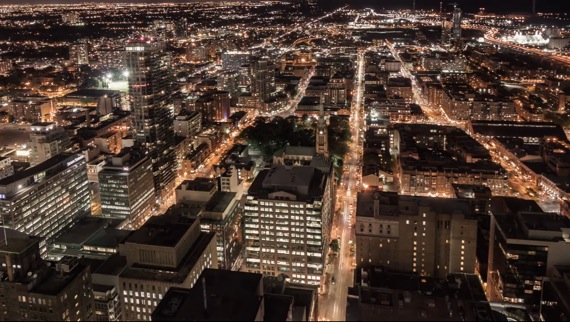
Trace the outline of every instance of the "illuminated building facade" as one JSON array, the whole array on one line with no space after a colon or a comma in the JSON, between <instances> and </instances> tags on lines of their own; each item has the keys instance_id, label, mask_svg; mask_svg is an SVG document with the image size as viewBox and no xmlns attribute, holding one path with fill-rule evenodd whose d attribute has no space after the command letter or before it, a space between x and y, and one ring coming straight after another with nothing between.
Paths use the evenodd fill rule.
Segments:
<instances>
[{"instance_id":1,"label":"illuminated building facade","mask_svg":"<svg viewBox=\"0 0 570 322\"><path fill-rule=\"evenodd\" d=\"M60 153L65 152L71 147L70 139L69 136L64 129L55 125L55 123L35 123L31 125L30 144L30 162L32 166L37 165L46 160Z\"/></svg>"},{"instance_id":2,"label":"illuminated building facade","mask_svg":"<svg viewBox=\"0 0 570 322\"><path fill-rule=\"evenodd\" d=\"M35 166L19 172L12 176L0 180L0 219L4 226L29 234L45 238L42 242L42 254L46 252L45 244L58 237L65 228L73 225L81 218L90 214L90 197L85 158L80 154L61 153Z\"/></svg>"},{"instance_id":3,"label":"illuminated building facade","mask_svg":"<svg viewBox=\"0 0 570 322\"><path fill-rule=\"evenodd\" d=\"M171 61L169 53L164 50L164 44L153 39L143 38L127 42L126 48L127 63L129 74L129 94L131 98L131 107L137 144L147 150L152 161L155 191L159 202L167 198L172 192L174 188L175 164L173 118L172 85L170 81Z\"/></svg>"},{"instance_id":4,"label":"illuminated building facade","mask_svg":"<svg viewBox=\"0 0 570 322\"><path fill-rule=\"evenodd\" d=\"M244 255L246 271L260 273L271 276L277 276L283 273L291 277L291 283L318 286L324 273L325 259L328 247L332 219L331 200L331 183L326 174L310 166L300 166L288 167L280 165L267 170L262 170L251 185L245 201L244 220L245 250Z\"/></svg>"},{"instance_id":5,"label":"illuminated building facade","mask_svg":"<svg viewBox=\"0 0 570 322\"><path fill-rule=\"evenodd\" d=\"M168 214L160 216L151 217L142 227L128 236L120 246L120 253L125 255L127 259L127 267L119 276L119 286L121 297L123 313L123 319L130 321L136 320L149 321L153 311L170 287L183 287L190 288L195 284L202 271L206 268L218 268L216 252L216 239L214 233L200 232L200 220L182 217L178 214Z\"/></svg>"},{"instance_id":6,"label":"illuminated building facade","mask_svg":"<svg viewBox=\"0 0 570 322\"><path fill-rule=\"evenodd\" d=\"M99 181L102 215L103 217L128 219L128 224L132 229L136 229L142 225L151 213L152 209L156 202L154 188L152 172L152 164L150 160L139 151L132 151L124 150L119 154L112 157L99 173Z\"/></svg>"}]
</instances>

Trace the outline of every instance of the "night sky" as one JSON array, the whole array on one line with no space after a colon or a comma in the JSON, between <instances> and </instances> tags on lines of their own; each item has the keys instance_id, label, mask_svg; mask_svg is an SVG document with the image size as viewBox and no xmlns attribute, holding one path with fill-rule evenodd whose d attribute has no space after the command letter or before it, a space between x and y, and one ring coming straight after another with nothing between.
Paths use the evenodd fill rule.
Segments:
<instances>
[{"instance_id":1,"label":"night sky","mask_svg":"<svg viewBox=\"0 0 570 322\"><path fill-rule=\"evenodd\" d=\"M531 8L532 0L446 0L447 3L457 2L464 11L469 12L476 12L481 7L485 7L488 12L530 12ZM335 7L342 4L348 3L355 7L367 6L368 7L393 9L394 8L411 8L412 4L412 0L319 0L327 7ZM537 0L537 11L554 12L570 12L570 1L566 0ZM59 3L72 4L86 2L81 0L1 0L0 4L30 4L47 3L52 4ZM160 2L175 2L179 3L192 2L187 0L172 0L164 1L142 0L93 0L87 2L102 3L116 3L123 2L137 3ZM438 9L440 0L416 0L416 8L421 9Z\"/></svg>"}]
</instances>

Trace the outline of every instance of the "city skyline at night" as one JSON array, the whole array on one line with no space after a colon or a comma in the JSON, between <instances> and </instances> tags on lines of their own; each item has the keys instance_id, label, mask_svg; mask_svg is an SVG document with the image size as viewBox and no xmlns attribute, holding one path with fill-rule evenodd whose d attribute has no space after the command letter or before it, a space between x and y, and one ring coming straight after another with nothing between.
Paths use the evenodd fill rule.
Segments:
<instances>
[{"instance_id":1,"label":"city skyline at night","mask_svg":"<svg viewBox=\"0 0 570 322\"><path fill-rule=\"evenodd\" d=\"M133 321L570 321L570 9L569 3L551 0L457 1L422 0L152 1L4 0L0 6L0 304L0 320Z\"/></svg>"}]
</instances>

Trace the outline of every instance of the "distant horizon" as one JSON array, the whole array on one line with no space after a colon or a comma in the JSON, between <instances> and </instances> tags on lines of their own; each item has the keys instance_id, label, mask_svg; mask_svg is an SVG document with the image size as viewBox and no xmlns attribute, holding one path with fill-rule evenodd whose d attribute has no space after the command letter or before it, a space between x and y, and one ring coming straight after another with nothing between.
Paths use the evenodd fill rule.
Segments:
<instances>
[{"instance_id":1,"label":"distant horizon","mask_svg":"<svg viewBox=\"0 0 570 322\"><path fill-rule=\"evenodd\" d=\"M450 3L457 2L460 8L465 12L477 12L481 8L485 8L486 12L499 13L530 13L532 10L532 0L504 0L500 1L492 0L481 0L477 1L463 0L448 0L444 2L444 10ZM159 3L173 3L214 2L260 2L266 0L97 0L88 1L80 0L3 0L1 5L23 5L58 4L67 5L91 3L111 4L124 3L140 4ZM320 4L324 8L328 9L348 4L355 7L370 7L378 9L411 9L413 0L319 0ZM565 12L570 14L570 1L548 0L536 0L536 12ZM415 0L416 5L416 9L439 9L440 0ZM283 0L287 2L298 2L303 0Z\"/></svg>"}]
</instances>

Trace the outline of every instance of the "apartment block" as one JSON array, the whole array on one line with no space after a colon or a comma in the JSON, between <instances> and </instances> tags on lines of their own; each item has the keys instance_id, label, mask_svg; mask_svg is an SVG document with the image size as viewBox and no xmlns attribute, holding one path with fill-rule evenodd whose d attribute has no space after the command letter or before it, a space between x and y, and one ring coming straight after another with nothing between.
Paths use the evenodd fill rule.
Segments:
<instances>
[{"instance_id":1,"label":"apartment block","mask_svg":"<svg viewBox=\"0 0 570 322\"><path fill-rule=\"evenodd\" d=\"M460 272L473 273L475 268L477 236L477 220L473 218L470 204L465 200L406 196L395 193L369 190L358 193L356 213L356 267L383 266L394 271L418 274L442 278L451 273Z\"/></svg>"}]
</instances>

